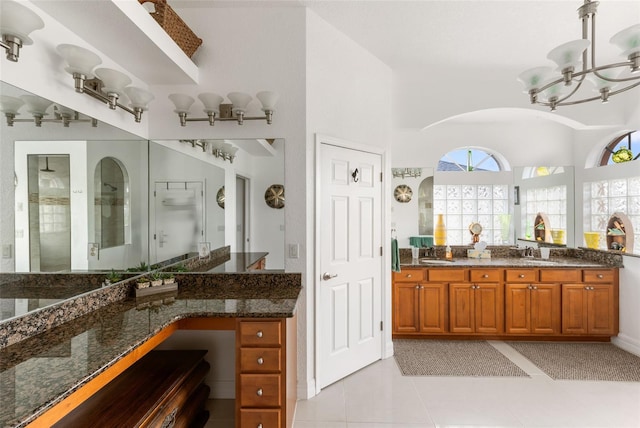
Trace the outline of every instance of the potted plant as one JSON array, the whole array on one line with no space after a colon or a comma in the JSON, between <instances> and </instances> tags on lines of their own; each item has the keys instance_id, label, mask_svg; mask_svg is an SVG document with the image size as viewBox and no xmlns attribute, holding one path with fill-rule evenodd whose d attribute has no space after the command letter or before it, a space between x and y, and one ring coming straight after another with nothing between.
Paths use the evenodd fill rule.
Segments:
<instances>
[{"instance_id":1,"label":"potted plant","mask_svg":"<svg viewBox=\"0 0 640 428\"><path fill-rule=\"evenodd\" d=\"M187 267L184 266L184 264L179 264L172 268L176 271L174 272L186 272L188 271Z\"/></svg>"},{"instance_id":2,"label":"potted plant","mask_svg":"<svg viewBox=\"0 0 640 428\"><path fill-rule=\"evenodd\" d=\"M160 273L159 272L155 272L151 274L150 273L151 286L157 286L162 285L163 281L163 280Z\"/></svg>"},{"instance_id":3,"label":"potted plant","mask_svg":"<svg viewBox=\"0 0 640 428\"><path fill-rule=\"evenodd\" d=\"M115 283L121 280L122 278L121 274L116 272L112 268L111 272L106 275L104 282L105 285L110 285Z\"/></svg>"},{"instance_id":4,"label":"potted plant","mask_svg":"<svg viewBox=\"0 0 640 428\"><path fill-rule=\"evenodd\" d=\"M175 282L175 278L173 274L169 273L162 273L161 275L162 281L163 279L163 284L171 284Z\"/></svg>"},{"instance_id":5,"label":"potted plant","mask_svg":"<svg viewBox=\"0 0 640 428\"><path fill-rule=\"evenodd\" d=\"M146 288L150 286L151 285L150 280L147 276L142 276L136 279L136 287L139 289Z\"/></svg>"}]
</instances>

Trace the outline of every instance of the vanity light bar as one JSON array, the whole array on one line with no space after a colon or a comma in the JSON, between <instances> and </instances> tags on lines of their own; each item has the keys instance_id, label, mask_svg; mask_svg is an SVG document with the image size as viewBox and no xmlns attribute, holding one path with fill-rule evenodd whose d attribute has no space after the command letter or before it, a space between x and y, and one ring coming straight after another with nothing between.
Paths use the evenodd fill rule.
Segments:
<instances>
[{"instance_id":1,"label":"vanity light bar","mask_svg":"<svg viewBox=\"0 0 640 428\"><path fill-rule=\"evenodd\" d=\"M207 148L211 147L211 152L216 158L220 158L224 160L228 160L231 164L236 157L236 154L239 148L219 140L211 140L189 139L178 140L181 143L191 144L192 148L199 147L206 153Z\"/></svg>"},{"instance_id":2,"label":"vanity light bar","mask_svg":"<svg viewBox=\"0 0 640 428\"><path fill-rule=\"evenodd\" d=\"M174 112L178 114L181 126L186 126L186 122L192 122L207 121L211 127L218 121L235 121L242 126L245 120L265 120L268 124L272 124L272 119L275 105L278 99L278 94L270 91L261 91L256 94L256 98L261 102L263 111L266 116L249 117L245 115L248 104L251 102L252 98L249 94L238 92L232 92L226 95L232 103L223 104L224 97L214 93L204 93L197 95L204 107L203 111L207 114L207 117L193 118L188 117L189 111L195 99L188 95L176 93L168 96L175 106Z\"/></svg>"}]
</instances>

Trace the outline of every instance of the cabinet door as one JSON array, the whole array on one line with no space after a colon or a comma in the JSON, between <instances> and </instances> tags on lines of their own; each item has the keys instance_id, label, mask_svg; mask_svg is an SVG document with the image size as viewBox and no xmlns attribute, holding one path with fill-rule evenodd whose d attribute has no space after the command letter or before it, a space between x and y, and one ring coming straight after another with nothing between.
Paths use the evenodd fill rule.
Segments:
<instances>
[{"instance_id":1,"label":"cabinet door","mask_svg":"<svg viewBox=\"0 0 640 428\"><path fill-rule=\"evenodd\" d=\"M560 333L560 315L561 311L560 298L560 284L532 284L530 304L531 328L531 333L542 334L556 334Z\"/></svg>"},{"instance_id":2,"label":"cabinet door","mask_svg":"<svg viewBox=\"0 0 640 428\"><path fill-rule=\"evenodd\" d=\"M417 333L419 330L419 284L415 283L395 282L393 285L393 333Z\"/></svg>"},{"instance_id":3,"label":"cabinet door","mask_svg":"<svg viewBox=\"0 0 640 428\"><path fill-rule=\"evenodd\" d=\"M447 315L448 301L447 284L428 283L420 286L419 299L420 303L419 307L420 315L420 333L443 333L447 332Z\"/></svg>"},{"instance_id":4,"label":"cabinet door","mask_svg":"<svg viewBox=\"0 0 640 428\"><path fill-rule=\"evenodd\" d=\"M475 304L475 333L496 334L504 332L504 293L502 284L496 283L481 283L476 285L474 298Z\"/></svg>"},{"instance_id":5,"label":"cabinet door","mask_svg":"<svg viewBox=\"0 0 640 428\"><path fill-rule=\"evenodd\" d=\"M475 314L474 299L475 285L468 283L453 283L449 285L449 327L451 333L471 333L475 332Z\"/></svg>"},{"instance_id":6,"label":"cabinet door","mask_svg":"<svg viewBox=\"0 0 640 428\"><path fill-rule=\"evenodd\" d=\"M611 335L616 334L615 329L615 314L613 286L610 284L587 284L587 304L588 332L591 334L602 334Z\"/></svg>"},{"instance_id":7,"label":"cabinet door","mask_svg":"<svg viewBox=\"0 0 640 428\"><path fill-rule=\"evenodd\" d=\"M531 299L530 284L506 284L506 333L511 334L529 334L531 331L530 301Z\"/></svg>"},{"instance_id":8,"label":"cabinet door","mask_svg":"<svg viewBox=\"0 0 640 428\"><path fill-rule=\"evenodd\" d=\"M562 284L562 334L588 334L588 320L587 315L588 311L587 292L583 284Z\"/></svg>"}]
</instances>

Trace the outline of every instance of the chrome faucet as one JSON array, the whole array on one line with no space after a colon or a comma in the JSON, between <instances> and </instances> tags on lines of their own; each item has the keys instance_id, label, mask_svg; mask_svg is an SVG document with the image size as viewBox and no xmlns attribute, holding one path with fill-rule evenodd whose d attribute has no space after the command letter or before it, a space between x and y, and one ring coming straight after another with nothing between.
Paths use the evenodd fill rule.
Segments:
<instances>
[{"instance_id":1,"label":"chrome faucet","mask_svg":"<svg viewBox=\"0 0 640 428\"><path fill-rule=\"evenodd\" d=\"M524 256L527 257L533 257L533 248L528 246L527 246L524 251Z\"/></svg>"},{"instance_id":2,"label":"chrome faucet","mask_svg":"<svg viewBox=\"0 0 640 428\"><path fill-rule=\"evenodd\" d=\"M430 247L426 248L426 257L433 258L437 257L436 256L436 254L435 247Z\"/></svg>"}]
</instances>

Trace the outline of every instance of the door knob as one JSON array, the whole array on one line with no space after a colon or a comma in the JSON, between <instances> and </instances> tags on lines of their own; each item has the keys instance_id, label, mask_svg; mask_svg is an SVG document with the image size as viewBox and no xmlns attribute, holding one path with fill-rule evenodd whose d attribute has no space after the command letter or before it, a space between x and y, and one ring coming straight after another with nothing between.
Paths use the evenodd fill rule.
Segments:
<instances>
[{"instance_id":1,"label":"door knob","mask_svg":"<svg viewBox=\"0 0 640 428\"><path fill-rule=\"evenodd\" d=\"M322 275L322 279L325 280L329 280L333 278L337 277L337 274L331 274L327 272L326 272Z\"/></svg>"}]
</instances>

